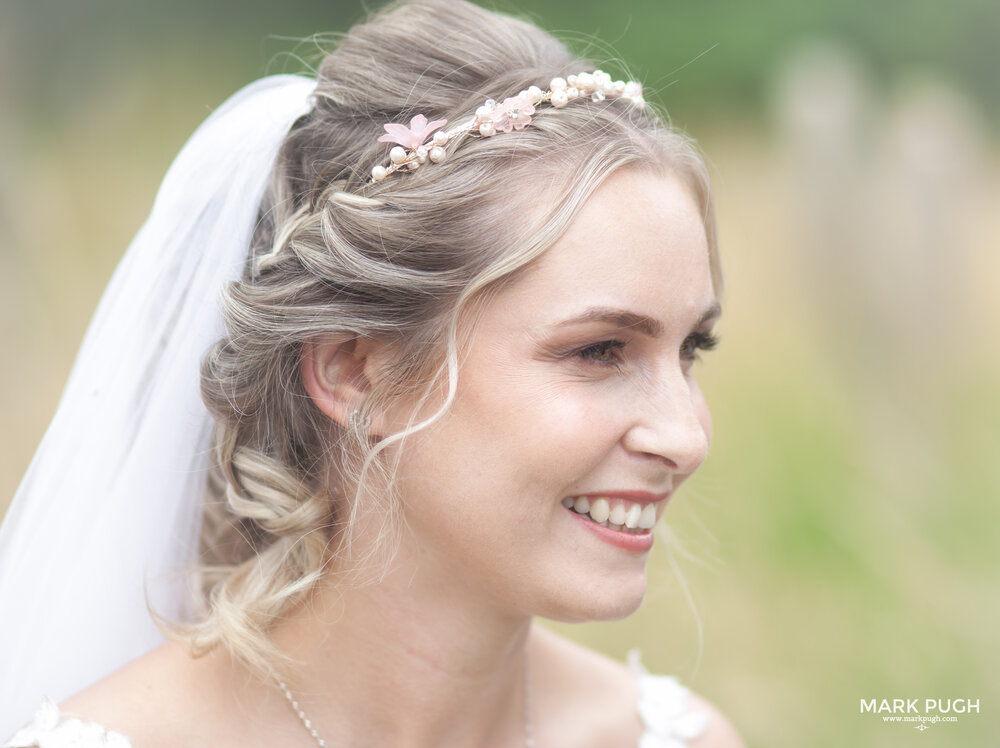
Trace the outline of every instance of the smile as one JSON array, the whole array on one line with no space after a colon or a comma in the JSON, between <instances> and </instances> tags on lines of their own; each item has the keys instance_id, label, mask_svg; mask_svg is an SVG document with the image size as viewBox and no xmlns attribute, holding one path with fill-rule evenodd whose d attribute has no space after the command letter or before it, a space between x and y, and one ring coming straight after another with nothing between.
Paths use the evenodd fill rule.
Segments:
<instances>
[{"instance_id":1,"label":"smile","mask_svg":"<svg viewBox=\"0 0 1000 748\"><path fill-rule=\"evenodd\" d=\"M562 504L568 509L597 524L615 531L633 534L642 534L651 529L656 523L656 511L657 503L640 503L618 498L581 496L576 498L570 497L563 499Z\"/></svg>"}]
</instances>

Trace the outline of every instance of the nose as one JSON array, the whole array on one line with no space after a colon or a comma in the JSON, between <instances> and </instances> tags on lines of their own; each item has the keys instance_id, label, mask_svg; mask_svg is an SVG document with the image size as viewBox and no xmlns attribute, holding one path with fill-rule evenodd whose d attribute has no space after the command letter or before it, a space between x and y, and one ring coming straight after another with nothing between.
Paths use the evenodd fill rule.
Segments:
<instances>
[{"instance_id":1,"label":"nose","mask_svg":"<svg viewBox=\"0 0 1000 748\"><path fill-rule=\"evenodd\" d=\"M637 404L637 415L623 437L623 445L629 453L665 462L672 471L683 474L693 473L708 456L711 428L707 407L699 387L695 381L678 372L667 381L661 383Z\"/></svg>"}]
</instances>

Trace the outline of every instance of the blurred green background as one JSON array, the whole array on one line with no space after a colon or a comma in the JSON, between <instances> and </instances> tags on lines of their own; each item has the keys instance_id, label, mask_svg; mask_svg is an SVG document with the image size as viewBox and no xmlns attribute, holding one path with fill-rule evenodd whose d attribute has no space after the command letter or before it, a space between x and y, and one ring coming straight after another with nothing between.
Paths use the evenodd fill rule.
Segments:
<instances>
[{"instance_id":1,"label":"blurred green background","mask_svg":"<svg viewBox=\"0 0 1000 748\"><path fill-rule=\"evenodd\" d=\"M675 673L724 709L752 746L782 748L861 746L995 746L1000 744L1000 479L994 458L1000 451L1000 149L1000 3L988 0L677 2L537 2L519 9L619 74L618 54L679 125L699 137L716 180L727 285L721 349L708 357L701 374L715 417L714 455L670 508L679 579L661 545L652 559L650 596L640 613L624 622L558 628L617 657L639 646L650 669ZM293 52L313 53L295 40L318 31L342 31L364 14L360 3L107 0L5 0L0 7L0 331L4 365L0 370L0 511L12 494L56 404L85 325L117 260L151 205L158 181L187 135L230 92L263 73L301 70ZM860 714L861 698L979 698L981 712L923 731Z\"/></svg>"}]
</instances>

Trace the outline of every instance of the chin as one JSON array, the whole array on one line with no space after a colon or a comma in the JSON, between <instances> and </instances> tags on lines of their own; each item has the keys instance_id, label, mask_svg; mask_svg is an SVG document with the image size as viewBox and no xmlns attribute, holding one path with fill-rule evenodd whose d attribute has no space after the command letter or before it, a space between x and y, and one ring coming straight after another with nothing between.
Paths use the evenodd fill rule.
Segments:
<instances>
[{"instance_id":1,"label":"chin","mask_svg":"<svg viewBox=\"0 0 1000 748\"><path fill-rule=\"evenodd\" d=\"M548 601L548 605L542 605L534 614L550 620L565 623L580 623L592 621L614 621L624 619L636 612L641 605L646 592L646 576L643 572L626 581L609 579L598 585L584 583L578 586L560 588L557 598Z\"/></svg>"}]
</instances>

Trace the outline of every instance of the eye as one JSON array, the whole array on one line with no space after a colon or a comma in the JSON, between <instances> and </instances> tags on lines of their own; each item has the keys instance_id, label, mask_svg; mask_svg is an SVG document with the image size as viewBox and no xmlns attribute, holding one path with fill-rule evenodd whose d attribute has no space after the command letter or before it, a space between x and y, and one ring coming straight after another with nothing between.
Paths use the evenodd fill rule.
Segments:
<instances>
[{"instance_id":1,"label":"eye","mask_svg":"<svg viewBox=\"0 0 1000 748\"><path fill-rule=\"evenodd\" d=\"M695 332L688 336L683 343L680 351L681 359L685 361L693 361L698 359L698 351L709 351L713 350L717 347L719 340L717 336L707 332Z\"/></svg>"},{"instance_id":2,"label":"eye","mask_svg":"<svg viewBox=\"0 0 1000 748\"><path fill-rule=\"evenodd\" d=\"M585 347L577 351L577 354L580 358L600 364L609 365L619 365L623 360L623 352L626 345L626 341L614 340L605 340Z\"/></svg>"}]
</instances>

